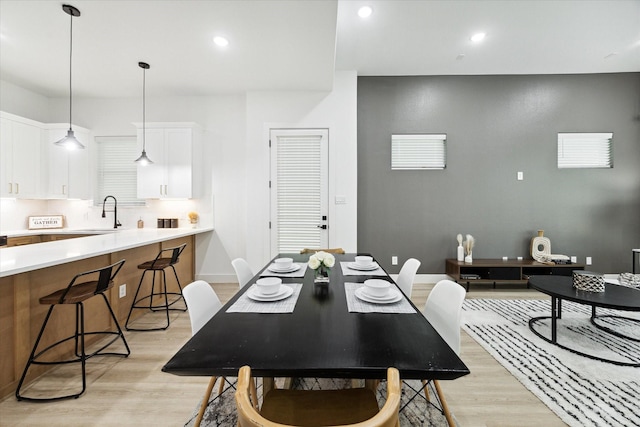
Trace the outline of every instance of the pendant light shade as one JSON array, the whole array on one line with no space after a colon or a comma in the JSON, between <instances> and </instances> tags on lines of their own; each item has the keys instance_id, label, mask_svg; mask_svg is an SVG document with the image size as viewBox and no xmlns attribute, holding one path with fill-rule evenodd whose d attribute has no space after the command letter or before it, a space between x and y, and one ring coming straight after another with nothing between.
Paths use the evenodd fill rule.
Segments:
<instances>
[{"instance_id":1,"label":"pendant light shade","mask_svg":"<svg viewBox=\"0 0 640 427\"><path fill-rule=\"evenodd\" d=\"M69 77L69 128L66 136L54 143L55 145L64 147L70 150L79 149L84 149L85 147L75 136L71 126L72 120L72 57L73 35L73 18L79 16L80 16L80 11L76 8L70 5L63 5L62 8L64 12L70 15L70 32Z\"/></svg>"},{"instance_id":2,"label":"pendant light shade","mask_svg":"<svg viewBox=\"0 0 640 427\"><path fill-rule=\"evenodd\" d=\"M143 120L142 133L143 147L141 155L134 161L140 165L145 166L154 163L147 157L146 150L146 138L145 117L146 113L145 108L146 101L145 97L146 81L145 79L146 75L146 70L150 68L150 64L143 62L138 62L139 67L143 69Z\"/></svg>"}]
</instances>

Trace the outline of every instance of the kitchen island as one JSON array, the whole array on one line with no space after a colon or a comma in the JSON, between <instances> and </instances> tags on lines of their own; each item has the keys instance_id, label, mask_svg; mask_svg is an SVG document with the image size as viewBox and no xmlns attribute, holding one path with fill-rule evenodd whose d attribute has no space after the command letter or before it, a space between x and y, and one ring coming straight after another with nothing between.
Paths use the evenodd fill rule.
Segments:
<instances>
[{"instance_id":1,"label":"kitchen island","mask_svg":"<svg viewBox=\"0 0 640 427\"><path fill-rule=\"evenodd\" d=\"M123 325L132 303L135 290L142 274L137 265L155 258L160 249L188 243L176 268L183 286L195 279L195 242L197 234L212 232L213 228L187 228L165 229L148 228L112 231L89 236L0 249L0 398L14 391L49 306L39 304L40 298L68 285L75 274L102 267L122 259L127 260L116 278L115 286L107 294L119 322ZM64 336L70 335L74 326L75 308L71 306L57 308L50 323L55 326L47 329L42 344L46 346ZM93 330L105 330L112 327L108 314L102 304L89 301L86 305L87 328ZM40 366L27 379L27 383L44 372L48 367ZM147 274L143 288L150 292L152 278ZM126 296L119 298L119 287L126 284ZM169 291L176 291L174 281L168 281Z\"/></svg>"}]
</instances>

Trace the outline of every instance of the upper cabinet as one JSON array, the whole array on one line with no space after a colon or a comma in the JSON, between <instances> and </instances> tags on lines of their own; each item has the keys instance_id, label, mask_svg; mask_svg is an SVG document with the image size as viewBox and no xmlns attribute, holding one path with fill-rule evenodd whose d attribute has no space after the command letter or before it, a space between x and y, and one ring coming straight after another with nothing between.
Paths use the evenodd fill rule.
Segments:
<instances>
[{"instance_id":1,"label":"upper cabinet","mask_svg":"<svg viewBox=\"0 0 640 427\"><path fill-rule=\"evenodd\" d=\"M52 199L90 199L92 193L90 159L90 153L92 148L90 131L81 127L73 126L75 136L86 148L71 151L53 144L66 135L69 124L48 124L46 147L48 154L48 175L47 198Z\"/></svg>"},{"instance_id":2,"label":"upper cabinet","mask_svg":"<svg viewBox=\"0 0 640 427\"><path fill-rule=\"evenodd\" d=\"M137 182L138 198L192 198L199 197L201 186L201 176L202 130L197 124L188 122L189 123L147 123L145 126L146 154L153 163L145 166L138 165ZM135 124L137 128L138 148L142 152L143 142L142 128L140 124Z\"/></svg>"},{"instance_id":3,"label":"upper cabinet","mask_svg":"<svg viewBox=\"0 0 640 427\"><path fill-rule=\"evenodd\" d=\"M45 132L40 123L2 112L0 118L0 197L21 198L41 198L43 194L42 181L43 177L42 173L43 167L41 148Z\"/></svg>"}]
</instances>

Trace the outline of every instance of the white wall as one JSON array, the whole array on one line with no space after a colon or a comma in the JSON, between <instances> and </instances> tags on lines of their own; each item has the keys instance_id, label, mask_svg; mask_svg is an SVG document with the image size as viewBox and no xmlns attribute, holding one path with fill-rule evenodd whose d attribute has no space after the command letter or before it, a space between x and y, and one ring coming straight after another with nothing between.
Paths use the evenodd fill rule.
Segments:
<instances>
[{"instance_id":1,"label":"white wall","mask_svg":"<svg viewBox=\"0 0 640 427\"><path fill-rule=\"evenodd\" d=\"M265 132L272 123L293 127L329 128L329 150L330 244L354 251L357 245L356 209L357 205L356 124L357 76L355 72L337 72L333 92L267 92L209 97L146 97L146 122L196 122L205 129L203 163L205 180L203 199L183 201L149 201L145 208L118 209L119 220L127 227L133 227L141 215L147 227L154 227L156 217L182 217L190 210L198 211L206 225L214 225L215 231L210 235L197 237L196 277L213 282L236 281L230 262L233 258L244 257L256 269L269 260L268 200L269 154ZM94 136L135 135L135 128L131 123L141 121L141 103L139 98L110 98L106 99L74 99L73 123L91 130ZM66 215L70 227L86 227L109 226L113 221L109 213L105 220L100 217L101 209L86 201L39 201L1 200L0 230L11 230L24 227L27 215L57 213ZM2 105L4 111L44 122L65 122L68 118L68 99L49 99L9 84L11 95ZM343 205L332 204L336 194L346 197L347 203ZM13 96L27 95L22 101L15 101ZM43 105L47 105L48 113L44 114Z\"/></svg>"},{"instance_id":2,"label":"white wall","mask_svg":"<svg viewBox=\"0 0 640 427\"><path fill-rule=\"evenodd\" d=\"M269 239L269 191L267 185L269 178L269 164L268 131L270 127L329 128L329 213L330 217L329 246L342 247L348 251L355 251L357 246L357 72L336 72L333 91L329 93L307 92L260 92L247 94L247 150L246 154L247 170L245 189L248 216L246 220L246 259L255 270L271 258ZM346 204L334 205L335 195L345 196Z\"/></svg>"}]
</instances>

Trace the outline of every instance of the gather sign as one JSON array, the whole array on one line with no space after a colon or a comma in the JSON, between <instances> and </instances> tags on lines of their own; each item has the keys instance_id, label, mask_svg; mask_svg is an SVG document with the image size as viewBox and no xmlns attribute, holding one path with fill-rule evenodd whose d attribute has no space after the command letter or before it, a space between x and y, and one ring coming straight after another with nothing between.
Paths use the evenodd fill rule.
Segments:
<instances>
[{"instance_id":1,"label":"gather sign","mask_svg":"<svg viewBox=\"0 0 640 427\"><path fill-rule=\"evenodd\" d=\"M64 215L48 215L46 216L32 216L28 217L28 229L42 229L63 228L64 224Z\"/></svg>"}]
</instances>

